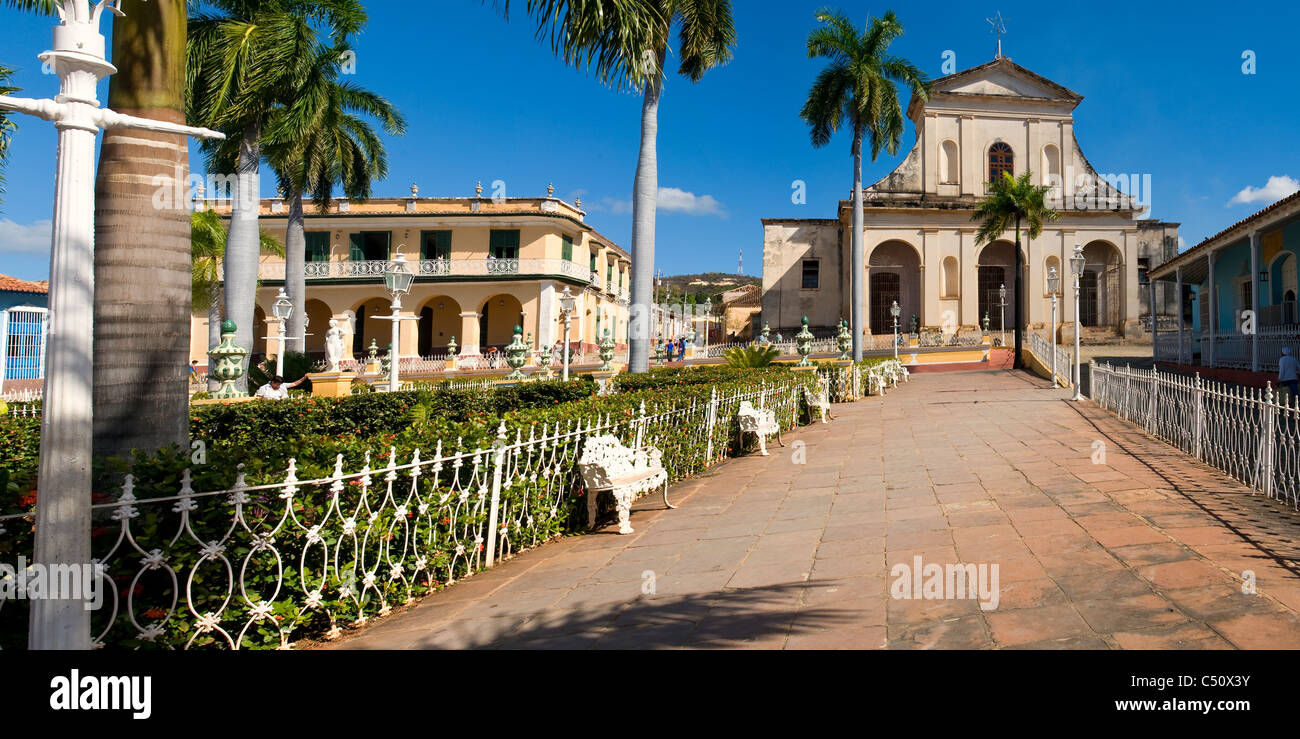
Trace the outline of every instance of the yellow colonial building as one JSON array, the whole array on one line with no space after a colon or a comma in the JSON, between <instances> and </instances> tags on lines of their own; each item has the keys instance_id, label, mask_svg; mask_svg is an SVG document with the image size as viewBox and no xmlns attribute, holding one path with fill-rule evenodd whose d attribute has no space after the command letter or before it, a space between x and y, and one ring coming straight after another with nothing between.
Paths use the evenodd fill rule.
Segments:
<instances>
[{"instance_id":1,"label":"yellow colonial building","mask_svg":"<svg viewBox=\"0 0 1300 739\"><path fill-rule=\"evenodd\" d=\"M453 340L461 357L476 356L510 344L515 324L531 337L533 347L552 347L564 337L558 299L566 285L578 301L569 325L573 347L593 350L607 328L621 349L627 340L631 255L587 224L580 200L571 204L552 196L499 198L481 197L445 198L420 197L414 185L410 197L372 199L360 204L338 199L323 214L308 205L306 220L306 352L323 358L329 321L336 318L355 357L362 358L373 340L383 353L391 341L390 303L382 275L390 260L402 253L417 278L404 300L398 354L403 359L446 355ZM270 355L278 353L272 306L287 274L284 259L264 255L260 263L253 352ZM260 220L263 230L284 243L288 208L284 200L270 199L261 202ZM206 364L209 346L208 316L195 315L192 330L192 358ZM229 214L229 201L208 201L196 205Z\"/></svg>"}]
</instances>

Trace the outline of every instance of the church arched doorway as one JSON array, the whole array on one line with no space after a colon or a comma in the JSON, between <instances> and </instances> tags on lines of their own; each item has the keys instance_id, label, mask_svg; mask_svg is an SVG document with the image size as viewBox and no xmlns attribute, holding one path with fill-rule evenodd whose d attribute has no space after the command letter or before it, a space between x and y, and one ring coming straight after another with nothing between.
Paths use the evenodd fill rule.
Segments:
<instances>
[{"instance_id":1,"label":"church arched doorway","mask_svg":"<svg viewBox=\"0 0 1300 739\"><path fill-rule=\"evenodd\" d=\"M1086 327L1103 327L1120 328L1122 317L1123 270L1119 253L1115 246L1105 241L1092 241L1084 247L1085 269L1081 278L1080 299L1080 323Z\"/></svg>"},{"instance_id":2,"label":"church arched doorway","mask_svg":"<svg viewBox=\"0 0 1300 739\"><path fill-rule=\"evenodd\" d=\"M890 310L895 300L899 303L900 309L898 328L900 332L910 332L914 315L919 323L924 320L921 305L920 258L916 249L906 242L895 240L882 243L871 251L869 260L868 299L869 323L872 334L892 334L894 326Z\"/></svg>"},{"instance_id":3,"label":"church arched doorway","mask_svg":"<svg viewBox=\"0 0 1300 739\"><path fill-rule=\"evenodd\" d=\"M1009 242L998 241L985 246L980 252L977 265L979 319L982 325L984 318L988 316L990 331L1001 331L1008 327L1014 327L1014 307L1016 274L1015 265L1015 245ZM1006 295L1005 302L1002 297L1003 287Z\"/></svg>"}]
</instances>

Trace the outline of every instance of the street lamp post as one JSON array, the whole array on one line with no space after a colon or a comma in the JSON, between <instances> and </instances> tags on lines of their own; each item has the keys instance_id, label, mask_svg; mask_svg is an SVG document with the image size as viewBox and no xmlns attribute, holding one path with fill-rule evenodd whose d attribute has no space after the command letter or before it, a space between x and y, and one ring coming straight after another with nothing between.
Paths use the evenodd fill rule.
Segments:
<instances>
[{"instance_id":1,"label":"street lamp post","mask_svg":"<svg viewBox=\"0 0 1300 739\"><path fill-rule=\"evenodd\" d=\"M1081 385L1080 336L1081 329L1080 312L1080 294L1081 278L1086 263L1081 245L1076 244L1073 255L1070 260L1071 272L1073 276L1075 304L1074 337L1074 382L1075 386L1073 400L1082 401Z\"/></svg>"},{"instance_id":2,"label":"street lamp post","mask_svg":"<svg viewBox=\"0 0 1300 739\"><path fill-rule=\"evenodd\" d=\"M1051 322L1049 327L1051 343L1051 382L1054 389L1056 381L1056 318L1058 297L1057 293L1059 288L1060 278L1054 265L1049 270L1047 280L1049 291L1051 295Z\"/></svg>"},{"instance_id":3,"label":"street lamp post","mask_svg":"<svg viewBox=\"0 0 1300 739\"><path fill-rule=\"evenodd\" d=\"M293 304L286 293L284 287L281 287L272 306L273 317L277 320L279 328L277 360L276 361L276 376L284 377L284 355L288 339L287 332L287 323L293 312Z\"/></svg>"},{"instance_id":4,"label":"street lamp post","mask_svg":"<svg viewBox=\"0 0 1300 739\"><path fill-rule=\"evenodd\" d=\"M1003 347L1006 347L1005 328L1005 305L1006 291L1005 284L1001 284L999 290L1000 323L1001 341Z\"/></svg>"},{"instance_id":5,"label":"street lamp post","mask_svg":"<svg viewBox=\"0 0 1300 739\"><path fill-rule=\"evenodd\" d=\"M400 315L402 297L409 292L414 280L414 275L407 264L404 256L400 251L384 271L385 287L391 298L391 316L387 318L392 321L392 347L390 360L388 392L396 392L399 388L400 345L399 341L400 323L403 319Z\"/></svg>"},{"instance_id":6,"label":"street lamp post","mask_svg":"<svg viewBox=\"0 0 1300 739\"><path fill-rule=\"evenodd\" d=\"M59 78L61 91L53 100L0 96L0 110L14 111L53 122L58 132L57 164L51 233L49 306L51 316L47 338L38 484L41 495L36 510L33 565L82 566L90 561L92 420L91 369L93 350L95 147L98 130L140 130L210 139L225 138L220 132L120 114L100 106L97 93L98 82L118 71L105 57L106 42L98 27L104 10L121 16L120 0L60 0L54 4L62 22L54 27L52 48L39 57ZM30 610L29 649L91 649L90 612L82 599L33 599Z\"/></svg>"},{"instance_id":7,"label":"street lamp post","mask_svg":"<svg viewBox=\"0 0 1300 739\"><path fill-rule=\"evenodd\" d=\"M898 358L898 320L901 313L901 309L897 301L898 300L894 300L890 308L890 313L893 319L893 336L894 358L896 361Z\"/></svg>"},{"instance_id":8,"label":"street lamp post","mask_svg":"<svg viewBox=\"0 0 1300 739\"><path fill-rule=\"evenodd\" d=\"M706 297L705 306L705 322L704 345L704 358L707 359L708 355L709 335L711 330L712 312L712 306L711 299Z\"/></svg>"},{"instance_id":9,"label":"street lamp post","mask_svg":"<svg viewBox=\"0 0 1300 739\"><path fill-rule=\"evenodd\" d=\"M567 284L559 297L561 316L564 326L564 343L562 351L562 380L566 382L569 380L570 354L569 348L570 342L570 332L571 318L576 309L576 298L571 292L570 288Z\"/></svg>"}]
</instances>

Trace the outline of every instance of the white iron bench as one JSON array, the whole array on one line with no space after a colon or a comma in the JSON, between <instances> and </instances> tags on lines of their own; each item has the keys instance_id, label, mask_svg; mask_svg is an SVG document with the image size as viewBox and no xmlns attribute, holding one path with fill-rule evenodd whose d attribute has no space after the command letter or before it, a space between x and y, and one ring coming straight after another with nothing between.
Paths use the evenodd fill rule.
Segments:
<instances>
[{"instance_id":1,"label":"white iron bench","mask_svg":"<svg viewBox=\"0 0 1300 739\"><path fill-rule=\"evenodd\" d=\"M818 379L817 388L814 390L806 386L803 389L805 399L810 409L817 409L820 413L821 423L826 424L829 419L834 420L830 412L830 401L829 380L823 377Z\"/></svg>"},{"instance_id":2,"label":"white iron bench","mask_svg":"<svg viewBox=\"0 0 1300 739\"><path fill-rule=\"evenodd\" d=\"M653 446L635 450L628 448L612 435L590 437L585 444L578 465L587 492L588 528L595 526L598 493L612 492L617 508L620 534L634 533L630 523L630 507L635 498L662 485L664 505L668 508L677 508L668 501L668 476L662 464L662 452Z\"/></svg>"},{"instance_id":3,"label":"white iron bench","mask_svg":"<svg viewBox=\"0 0 1300 739\"><path fill-rule=\"evenodd\" d=\"M750 401L742 401L737 414L737 418L741 433L742 440L745 433L754 433L759 441L762 456L769 456L766 446L766 437L770 435L776 435L779 445L784 446L780 436L780 427L776 420L774 411L755 408Z\"/></svg>"}]
</instances>

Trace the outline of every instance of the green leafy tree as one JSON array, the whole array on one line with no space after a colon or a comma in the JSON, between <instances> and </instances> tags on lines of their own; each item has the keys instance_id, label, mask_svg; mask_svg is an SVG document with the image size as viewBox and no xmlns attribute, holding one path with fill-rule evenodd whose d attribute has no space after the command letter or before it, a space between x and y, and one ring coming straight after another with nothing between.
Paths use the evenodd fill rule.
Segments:
<instances>
[{"instance_id":1,"label":"green leafy tree","mask_svg":"<svg viewBox=\"0 0 1300 739\"><path fill-rule=\"evenodd\" d=\"M385 146L367 118L375 119L389 135L404 135L406 123L389 101L359 86L339 81L340 63L348 48L340 45L318 50L315 63L296 93L294 105L275 110L268 123L266 153L288 205L286 240L286 290L295 306L288 329L294 351L305 352L305 251L306 247L304 193L310 193L318 211L325 213L336 187L340 187L350 200L362 201L370 197L373 180L387 177L388 167Z\"/></svg>"},{"instance_id":2,"label":"green leafy tree","mask_svg":"<svg viewBox=\"0 0 1300 739\"><path fill-rule=\"evenodd\" d=\"M658 193L657 158L658 110L663 91L665 65L674 26L677 30L678 72L692 82L699 82L708 70L729 62L737 39L730 0L568 0L532 0L527 4L541 24L539 34L550 28L553 48L562 59L575 66L593 68L601 82L620 88L628 83L643 94L640 151L634 182L632 253L633 257L631 303L648 316L653 297L656 204ZM630 333L629 371L636 373L649 371L650 339L646 331Z\"/></svg>"},{"instance_id":3,"label":"green leafy tree","mask_svg":"<svg viewBox=\"0 0 1300 739\"><path fill-rule=\"evenodd\" d=\"M16 131L16 124L12 118L0 111L0 205L3 205L3 196L5 192L6 182L4 174L13 135ZM12 68L0 65L0 95L11 95L19 89L8 85L13 72Z\"/></svg>"},{"instance_id":4,"label":"green leafy tree","mask_svg":"<svg viewBox=\"0 0 1300 739\"><path fill-rule=\"evenodd\" d=\"M989 196L977 206L971 220L982 222L975 238L977 245L991 243L1013 228L1015 233L1015 259L1014 322L1015 328L1014 367L1022 367L1021 353L1024 324L1023 307L1024 258L1021 249L1021 231L1023 223L1031 240L1040 236L1044 222L1056 221L1060 214L1048 205L1046 196L1051 187L1032 185L1032 172L1026 171L1017 178L1006 172L989 183Z\"/></svg>"},{"instance_id":5,"label":"green leafy tree","mask_svg":"<svg viewBox=\"0 0 1300 739\"><path fill-rule=\"evenodd\" d=\"M358 0L212 0L203 6L213 11L197 13L190 18L187 53L187 104L191 121L226 132L227 141L205 143L209 171L234 171L237 179L225 256L225 317L237 324L236 342L246 346L252 342L257 277L260 192L260 169L266 128L278 109L303 110L292 105L318 59L321 29L326 30L332 44L343 45L365 25L366 12ZM239 384L246 388L246 376Z\"/></svg>"},{"instance_id":6,"label":"green leafy tree","mask_svg":"<svg viewBox=\"0 0 1300 739\"><path fill-rule=\"evenodd\" d=\"M829 64L819 74L800 113L802 119L811 126L811 143L818 148L826 146L834 133L847 123L852 131L853 174L851 256L853 355L855 362L862 359L865 318L865 259L863 237L862 157L864 140L869 142L873 162L883 150L892 155L897 152L904 129L904 118L898 95L897 84L907 85L920 100L929 100L929 83L922 72L912 62L889 53L890 44L903 35L903 27L892 10L870 21L864 32L859 33L849 18L839 10L823 9L816 16L821 25L809 33L806 44L808 56L829 59Z\"/></svg>"}]
</instances>

